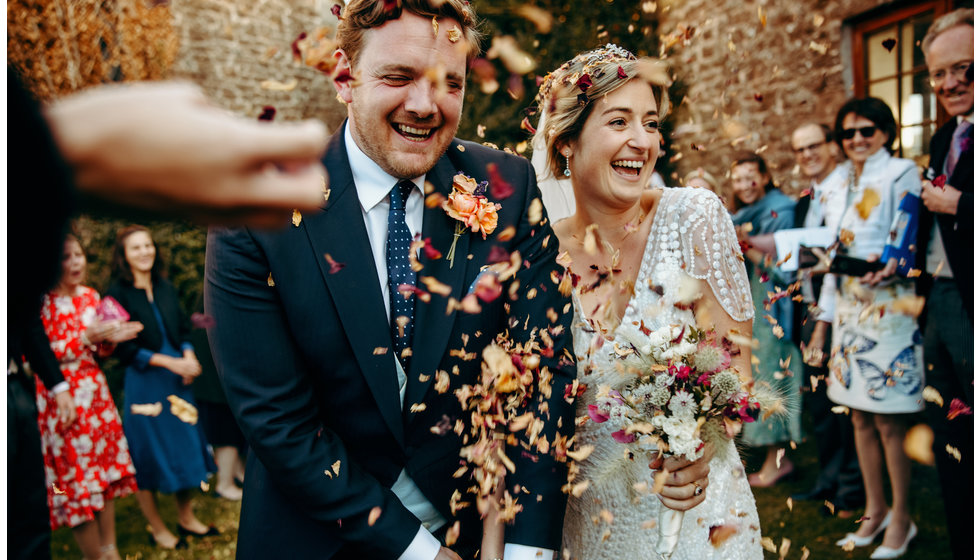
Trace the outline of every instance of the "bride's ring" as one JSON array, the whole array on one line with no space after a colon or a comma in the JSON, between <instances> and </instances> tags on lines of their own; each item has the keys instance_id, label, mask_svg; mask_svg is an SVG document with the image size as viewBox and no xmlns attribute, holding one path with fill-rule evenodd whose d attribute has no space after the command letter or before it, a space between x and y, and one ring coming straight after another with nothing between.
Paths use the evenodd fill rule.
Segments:
<instances>
[{"instance_id":1,"label":"bride's ring","mask_svg":"<svg viewBox=\"0 0 980 560\"><path fill-rule=\"evenodd\" d=\"M692 482L695 488L694 495L695 496L699 496L703 493L704 489L701 486L697 481Z\"/></svg>"}]
</instances>

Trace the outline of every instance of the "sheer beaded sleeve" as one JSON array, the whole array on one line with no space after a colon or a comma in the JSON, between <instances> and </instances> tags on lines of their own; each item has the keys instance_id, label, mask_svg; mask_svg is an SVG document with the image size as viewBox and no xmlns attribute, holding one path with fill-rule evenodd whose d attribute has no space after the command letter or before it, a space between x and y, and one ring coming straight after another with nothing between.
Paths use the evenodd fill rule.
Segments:
<instances>
[{"instance_id":1,"label":"sheer beaded sleeve","mask_svg":"<svg viewBox=\"0 0 980 560\"><path fill-rule=\"evenodd\" d=\"M696 188L678 188L677 193L678 207L674 209L679 223L686 225L686 234L680 235L683 260L687 273L695 278L704 280L710 285L715 296L727 313L736 321L745 321L754 317L754 310L749 283L744 262L731 218L716 195L707 190Z\"/></svg>"}]
</instances>

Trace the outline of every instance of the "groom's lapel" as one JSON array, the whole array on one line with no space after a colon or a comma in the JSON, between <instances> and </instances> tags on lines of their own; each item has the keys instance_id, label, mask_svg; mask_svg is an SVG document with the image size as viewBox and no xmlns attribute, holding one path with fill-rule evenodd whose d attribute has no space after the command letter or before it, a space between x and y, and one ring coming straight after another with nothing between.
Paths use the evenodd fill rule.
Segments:
<instances>
[{"instance_id":1,"label":"groom's lapel","mask_svg":"<svg viewBox=\"0 0 980 560\"><path fill-rule=\"evenodd\" d=\"M341 324L362 372L388 427L399 442L403 442L404 428L400 411L399 394L387 317L378 281L378 276L347 157L341 128L330 142L324 163L329 171L330 194L322 212L304 218L303 222L324 280L338 313ZM326 255L344 268L333 272ZM387 348L388 352L376 353L377 348ZM331 356L321 356L325 360L330 360Z\"/></svg>"},{"instance_id":2,"label":"groom's lapel","mask_svg":"<svg viewBox=\"0 0 980 560\"><path fill-rule=\"evenodd\" d=\"M449 337L458 312L455 308L450 309L447 302L450 297L460 301L464 294L469 247L469 232L464 232L457 240L453 265L445 258L453 242L457 221L450 218L439 205L430 209L427 205L423 215L422 239L429 239L432 246L443 254L439 259L429 259L423 254L420 258L423 268L418 274L418 287L431 292L424 282L427 277L448 287L451 293L445 297L433 293L431 301L427 304L417 299L416 308L416 320L413 338L413 355L404 406L407 420L411 418L411 405L422 402L449 343ZM456 171L447 155L443 155L425 178L434 188L433 192L448 198ZM454 140L449 149L454 150L457 144Z\"/></svg>"}]
</instances>

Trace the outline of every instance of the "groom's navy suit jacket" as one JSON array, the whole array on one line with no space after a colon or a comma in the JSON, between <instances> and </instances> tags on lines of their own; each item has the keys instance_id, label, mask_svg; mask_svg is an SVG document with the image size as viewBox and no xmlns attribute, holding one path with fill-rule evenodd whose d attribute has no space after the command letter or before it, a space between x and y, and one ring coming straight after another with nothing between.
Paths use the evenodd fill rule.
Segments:
<instances>
[{"instance_id":1,"label":"groom's navy suit jacket","mask_svg":"<svg viewBox=\"0 0 980 560\"><path fill-rule=\"evenodd\" d=\"M528 219L532 200L540 196L531 166L525 159L456 139L425 178L436 191L448 196L454 175L460 171L480 181L488 179L487 164L495 164L514 194L500 200L499 224L486 240L469 230L458 238L454 267L444 258L420 257L419 287L425 289L422 277L431 277L448 286L452 297L460 301L471 289L496 246L508 255L519 250L522 261L513 293L505 282L503 295L474 314L449 309L447 297L433 293L429 304L417 299L413 350L403 410L399 396L390 332L377 274L341 131L333 136L324 159L331 190L321 211L304 214L299 225L285 224L281 230L212 229L207 239L206 310L216 320L208 335L229 403L251 447L237 548L239 558L397 558L414 538L420 523L389 490L403 468L450 524L460 519L463 540L478 544L481 528L472 506L451 514L451 495L459 489L463 501L475 501L465 490L473 481L452 476L461 466L459 452L464 440L451 429L457 419L470 422L453 393L459 386L479 381L482 349L504 330L515 340L525 340L536 326L549 329L555 354L541 358L554 377L544 432L551 443L557 431L568 437L573 429L573 406L562 397L575 372L570 329L572 310L570 299L558 293L558 241L548 224ZM510 454L517 466L506 487L522 486L518 500L524 510L508 530L507 542L558 549L565 503L566 466L549 456L520 449ZM439 206L424 209L422 236L445 255L450 249L456 224ZM449 372L450 389L441 394L433 387L436 371ZM381 507L381 516L371 525L368 518L374 507ZM332 271L326 255L344 268Z\"/></svg>"}]
</instances>

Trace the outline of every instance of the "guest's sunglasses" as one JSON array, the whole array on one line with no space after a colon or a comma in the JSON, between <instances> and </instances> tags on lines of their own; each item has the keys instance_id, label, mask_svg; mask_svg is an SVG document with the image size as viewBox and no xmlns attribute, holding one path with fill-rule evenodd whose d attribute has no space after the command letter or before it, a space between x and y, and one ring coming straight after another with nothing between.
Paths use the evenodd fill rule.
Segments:
<instances>
[{"instance_id":1,"label":"guest's sunglasses","mask_svg":"<svg viewBox=\"0 0 980 560\"><path fill-rule=\"evenodd\" d=\"M843 129L841 132L841 138L847 140L853 139L858 132L864 138L871 138L875 133L878 127L874 126L866 126L866 127Z\"/></svg>"}]
</instances>

